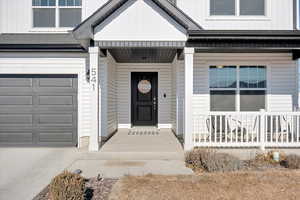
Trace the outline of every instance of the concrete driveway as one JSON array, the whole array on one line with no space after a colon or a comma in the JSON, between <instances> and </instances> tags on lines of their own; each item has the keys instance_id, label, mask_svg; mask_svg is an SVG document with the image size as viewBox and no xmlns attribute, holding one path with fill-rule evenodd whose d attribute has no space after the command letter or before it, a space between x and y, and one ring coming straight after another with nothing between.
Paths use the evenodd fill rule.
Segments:
<instances>
[{"instance_id":1,"label":"concrete driveway","mask_svg":"<svg viewBox=\"0 0 300 200\"><path fill-rule=\"evenodd\" d=\"M51 180L57 174L70 166L75 161L79 154L77 148L6 148L0 148L0 199L19 200L30 200L44 188Z\"/></svg>"}]
</instances>

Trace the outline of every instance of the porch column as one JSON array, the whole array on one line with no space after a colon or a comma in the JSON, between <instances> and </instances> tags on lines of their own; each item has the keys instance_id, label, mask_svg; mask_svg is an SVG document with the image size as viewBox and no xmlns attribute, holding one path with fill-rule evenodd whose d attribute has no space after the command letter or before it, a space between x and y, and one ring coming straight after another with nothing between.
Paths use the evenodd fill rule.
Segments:
<instances>
[{"instance_id":1,"label":"porch column","mask_svg":"<svg viewBox=\"0 0 300 200\"><path fill-rule=\"evenodd\" d=\"M99 56L100 58L99 51L99 47L91 47L89 48L90 68L90 75L91 95L91 105L92 109L91 110L91 129L89 141L89 151L98 151L99 149L99 135L100 125L99 120L100 122L99 116L100 118L99 111L99 99L101 99L99 96L99 85Z\"/></svg>"},{"instance_id":2,"label":"porch column","mask_svg":"<svg viewBox=\"0 0 300 200\"><path fill-rule=\"evenodd\" d=\"M192 139L193 129L192 99L193 95L193 69L194 63L193 65L194 55L194 48L184 48L185 69L185 88L184 109L184 144L184 148L187 152L187 150L191 150L193 147Z\"/></svg>"}]
</instances>

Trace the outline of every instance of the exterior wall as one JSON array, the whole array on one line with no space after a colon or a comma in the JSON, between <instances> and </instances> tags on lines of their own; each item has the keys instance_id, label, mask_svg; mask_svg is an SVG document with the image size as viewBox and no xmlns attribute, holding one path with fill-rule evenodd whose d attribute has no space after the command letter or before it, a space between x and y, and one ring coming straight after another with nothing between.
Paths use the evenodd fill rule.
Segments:
<instances>
[{"instance_id":1,"label":"exterior wall","mask_svg":"<svg viewBox=\"0 0 300 200\"><path fill-rule=\"evenodd\" d=\"M267 68L267 93L266 97L267 111L292 111L293 107L297 105L297 70L296 61L292 61L292 55L288 53L258 54L253 54L249 53L245 54L237 54L233 53L223 54L217 54L199 53L194 55L194 79L193 114L196 115L210 111L209 81L209 65L238 65L242 64L249 65L253 64L260 65L265 65Z\"/></svg>"},{"instance_id":2,"label":"exterior wall","mask_svg":"<svg viewBox=\"0 0 300 200\"><path fill-rule=\"evenodd\" d=\"M293 0L266 0L268 4L267 15L266 17L261 17L257 18L253 17L209 17L209 0L189 0L188 2L185 0L177 0L177 6L202 26L206 29L229 29L233 30L240 29L260 29L269 30L267 29L276 30L288 30L293 29ZM52 32L65 32L67 29L32 29L32 10L31 8L32 0L0 0L0 32L9 33L39 32L43 31ZM84 20L104 4L108 0L83 0L82 19ZM151 16L149 12L145 12L144 8L139 8L141 16L150 20L146 25L149 27L149 23L158 16ZM136 21L133 20L126 23L126 27L136 26ZM154 22L155 30L160 31L163 27L158 28L158 24ZM137 20L139 17L135 15L133 17ZM141 30L145 30L142 27Z\"/></svg>"},{"instance_id":3,"label":"exterior wall","mask_svg":"<svg viewBox=\"0 0 300 200\"><path fill-rule=\"evenodd\" d=\"M110 16L101 24L95 28L94 40L111 41L169 41L186 41L186 33L185 29L178 24L170 17L163 13L161 9L151 1L145 1L139 0L137 1L129 1L122 7L116 12ZM122 27L122 31L120 31L120 27Z\"/></svg>"},{"instance_id":4,"label":"exterior wall","mask_svg":"<svg viewBox=\"0 0 300 200\"><path fill-rule=\"evenodd\" d=\"M65 32L69 29L61 28L52 28L36 29L32 28L32 0L0 0L0 32L7 33L16 33L39 32ZM86 18L92 14L108 0L82 0L82 20L86 19Z\"/></svg>"},{"instance_id":5,"label":"exterior wall","mask_svg":"<svg viewBox=\"0 0 300 200\"><path fill-rule=\"evenodd\" d=\"M252 30L250 29L259 30L293 30L293 0L266 0L266 16L261 17L245 16L238 17L232 16L210 16L209 5L209 0L189 0L188 2L185 0L177 0L177 6L181 9L188 15L192 18L205 29L220 30Z\"/></svg>"},{"instance_id":6,"label":"exterior wall","mask_svg":"<svg viewBox=\"0 0 300 200\"><path fill-rule=\"evenodd\" d=\"M73 53L75 54L65 53L56 54L54 53L0 53L0 74L78 74L78 137L89 136L91 128L91 124L90 123L91 119L90 112L91 114L90 100L90 88L86 78L87 55L85 54Z\"/></svg>"},{"instance_id":7,"label":"exterior wall","mask_svg":"<svg viewBox=\"0 0 300 200\"><path fill-rule=\"evenodd\" d=\"M108 56L108 76L107 89L108 87L107 99L108 103L107 104L107 133L110 134L116 131L118 127L117 114L117 92L116 67L116 63L113 58L109 53Z\"/></svg>"},{"instance_id":8,"label":"exterior wall","mask_svg":"<svg viewBox=\"0 0 300 200\"><path fill-rule=\"evenodd\" d=\"M171 128L172 126L171 112L172 92L172 79L171 64L126 64L117 63L117 97L118 125L119 128L131 128L131 72L158 72L158 124L159 128ZM164 93L166 93L166 98L163 97Z\"/></svg>"},{"instance_id":9,"label":"exterior wall","mask_svg":"<svg viewBox=\"0 0 300 200\"><path fill-rule=\"evenodd\" d=\"M178 60L177 66L177 86L176 84L177 90L177 99L178 103L177 108L177 135L183 135L184 131L184 104L185 96L184 98L185 92L185 86L184 88L185 81L185 77L184 60Z\"/></svg>"},{"instance_id":10,"label":"exterior wall","mask_svg":"<svg viewBox=\"0 0 300 200\"><path fill-rule=\"evenodd\" d=\"M171 90L172 88L171 111L171 115L172 129L176 134L178 133L177 128L177 104L178 106L177 97L177 80L178 82L177 75L177 64L178 66L177 56L175 56L175 58L172 64L172 85Z\"/></svg>"}]
</instances>

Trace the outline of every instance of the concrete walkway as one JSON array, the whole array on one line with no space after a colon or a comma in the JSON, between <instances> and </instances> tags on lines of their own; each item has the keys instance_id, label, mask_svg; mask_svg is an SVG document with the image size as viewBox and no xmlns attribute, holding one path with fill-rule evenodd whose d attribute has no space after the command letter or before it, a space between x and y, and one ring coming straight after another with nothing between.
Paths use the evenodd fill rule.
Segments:
<instances>
[{"instance_id":1,"label":"concrete walkway","mask_svg":"<svg viewBox=\"0 0 300 200\"><path fill-rule=\"evenodd\" d=\"M100 151L100 154L107 155L111 158L124 160L152 160L150 159L159 160L184 160L184 153L183 149L181 145L170 129L159 129L148 127L139 127L141 128L125 129L121 129L108 141L104 144Z\"/></svg>"},{"instance_id":2,"label":"concrete walkway","mask_svg":"<svg viewBox=\"0 0 300 200\"><path fill-rule=\"evenodd\" d=\"M84 160L76 160L70 168L70 170L81 169L84 176L89 177L99 174L105 177L112 177L117 178L126 175L134 175L157 174L165 175L192 174L192 170L185 167L184 158L184 152L179 142L170 129L163 129L159 130L155 128L141 127L142 128L126 129L121 129L108 141L102 147L99 152L93 153L89 153L86 155ZM97 168L94 166L100 166Z\"/></svg>"},{"instance_id":3,"label":"concrete walkway","mask_svg":"<svg viewBox=\"0 0 300 200\"><path fill-rule=\"evenodd\" d=\"M0 161L1 165L0 172L0 199L19 200L30 200L40 192L44 187L48 185L53 177L66 169L72 171L79 168L83 171L82 175L88 178L96 176L99 174L105 177L117 178L126 175L133 175L156 174L166 175L179 174L192 174L191 170L185 167L183 159L184 154L180 144L170 130L142 129L135 129L130 132L127 130L121 130L108 141L99 152L92 153L85 150L79 150L75 148L0 148Z\"/></svg>"}]
</instances>

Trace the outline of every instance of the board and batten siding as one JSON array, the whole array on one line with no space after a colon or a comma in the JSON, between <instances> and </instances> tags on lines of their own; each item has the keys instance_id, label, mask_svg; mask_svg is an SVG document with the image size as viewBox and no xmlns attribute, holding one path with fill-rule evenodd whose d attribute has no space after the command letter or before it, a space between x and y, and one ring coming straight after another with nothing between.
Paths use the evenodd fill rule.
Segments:
<instances>
[{"instance_id":1,"label":"board and batten siding","mask_svg":"<svg viewBox=\"0 0 300 200\"><path fill-rule=\"evenodd\" d=\"M158 72L158 128L171 128L172 126L171 112L172 92L172 74L171 70L172 68L172 64L143 64L117 63L117 97L118 127L121 128L131 128L131 72ZM163 98L164 94L166 94L166 98Z\"/></svg>"},{"instance_id":2,"label":"board and batten siding","mask_svg":"<svg viewBox=\"0 0 300 200\"><path fill-rule=\"evenodd\" d=\"M266 107L268 111L292 111L294 106L297 104L297 68L296 61L292 60L292 55L288 53L275 53L271 54L267 53L255 54L248 53L238 54L234 53L222 54L217 54L199 53L194 55L194 83L193 106L193 115L197 116L202 113L208 112L210 109L209 82L209 65L265 65L267 68L267 84Z\"/></svg>"},{"instance_id":3,"label":"board and batten siding","mask_svg":"<svg viewBox=\"0 0 300 200\"><path fill-rule=\"evenodd\" d=\"M17 33L40 32L57 32L67 31L66 27L61 29L59 28L42 28L34 29L32 26L32 0L0 0L0 33ZM94 13L98 9L105 3L108 1L106 0L82 0L82 20L84 20ZM72 30L73 28L68 29Z\"/></svg>"},{"instance_id":4,"label":"board and batten siding","mask_svg":"<svg viewBox=\"0 0 300 200\"><path fill-rule=\"evenodd\" d=\"M88 55L79 53L59 53L61 54L53 53L0 53L0 74L74 74L78 76L78 138L90 135L91 127L91 107L90 86L86 79L86 70L88 59L87 60Z\"/></svg>"},{"instance_id":5,"label":"board and batten siding","mask_svg":"<svg viewBox=\"0 0 300 200\"><path fill-rule=\"evenodd\" d=\"M293 30L293 0L266 0L266 16L210 16L210 0L177 0L177 6L182 10L205 29L210 30Z\"/></svg>"}]
</instances>

